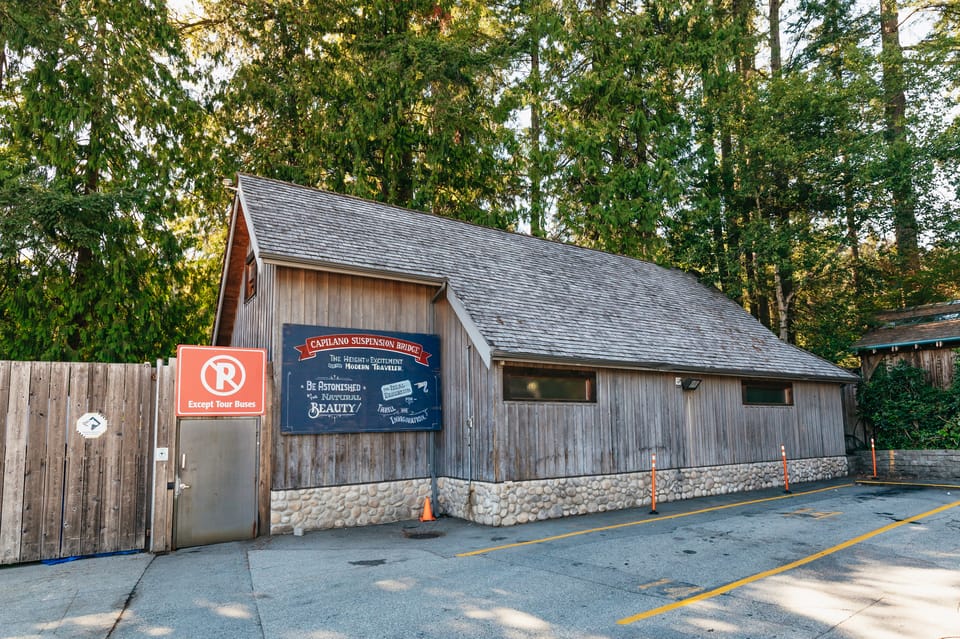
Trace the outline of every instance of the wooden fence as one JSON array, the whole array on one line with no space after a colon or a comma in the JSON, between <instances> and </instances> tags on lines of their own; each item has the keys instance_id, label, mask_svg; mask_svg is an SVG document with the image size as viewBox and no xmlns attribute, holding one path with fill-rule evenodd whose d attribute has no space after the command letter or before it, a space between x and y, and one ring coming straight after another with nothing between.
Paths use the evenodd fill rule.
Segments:
<instances>
[{"instance_id":1,"label":"wooden fence","mask_svg":"<svg viewBox=\"0 0 960 639\"><path fill-rule=\"evenodd\" d=\"M145 548L149 510L153 428L156 389L152 365L0 361L0 564L15 563L128 550L139 550ZM98 437L87 437L78 432L78 418L87 413L99 413L107 419L106 431Z\"/></svg>"}]
</instances>

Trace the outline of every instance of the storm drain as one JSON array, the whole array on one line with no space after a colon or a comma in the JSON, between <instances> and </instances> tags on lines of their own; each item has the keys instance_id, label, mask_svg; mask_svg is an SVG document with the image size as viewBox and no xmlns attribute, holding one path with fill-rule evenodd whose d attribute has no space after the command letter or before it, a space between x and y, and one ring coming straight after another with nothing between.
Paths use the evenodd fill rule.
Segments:
<instances>
[{"instance_id":1,"label":"storm drain","mask_svg":"<svg viewBox=\"0 0 960 639\"><path fill-rule=\"evenodd\" d=\"M367 560L351 561L347 563L356 566L363 566L368 567L384 565L386 563L386 559L376 559L372 560Z\"/></svg>"},{"instance_id":2,"label":"storm drain","mask_svg":"<svg viewBox=\"0 0 960 639\"><path fill-rule=\"evenodd\" d=\"M402 530L403 536L409 539L431 539L443 536L444 532L433 530L427 530L420 528L408 528Z\"/></svg>"}]
</instances>

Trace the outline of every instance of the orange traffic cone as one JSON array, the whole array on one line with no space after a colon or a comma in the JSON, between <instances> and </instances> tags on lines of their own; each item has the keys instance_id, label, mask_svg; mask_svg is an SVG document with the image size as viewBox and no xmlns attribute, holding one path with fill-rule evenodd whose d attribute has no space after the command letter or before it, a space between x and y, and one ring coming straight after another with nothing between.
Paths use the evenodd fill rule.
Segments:
<instances>
[{"instance_id":1,"label":"orange traffic cone","mask_svg":"<svg viewBox=\"0 0 960 639\"><path fill-rule=\"evenodd\" d=\"M419 521L423 522L432 521L436 520L432 512L431 504L429 496L425 500L421 516L420 515Z\"/></svg>"}]
</instances>

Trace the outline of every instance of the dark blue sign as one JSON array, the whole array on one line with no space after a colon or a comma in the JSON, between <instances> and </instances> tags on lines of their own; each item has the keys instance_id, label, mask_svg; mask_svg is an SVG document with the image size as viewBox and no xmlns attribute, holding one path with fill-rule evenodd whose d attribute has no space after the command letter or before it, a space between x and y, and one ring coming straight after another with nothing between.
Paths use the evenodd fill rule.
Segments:
<instances>
[{"instance_id":1,"label":"dark blue sign","mask_svg":"<svg viewBox=\"0 0 960 639\"><path fill-rule=\"evenodd\" d=\"M293 434L418 431L441 430L440 361L440 341L436 335L363 330L283 324L281 432Z\"/></svg>"}]
</instances>

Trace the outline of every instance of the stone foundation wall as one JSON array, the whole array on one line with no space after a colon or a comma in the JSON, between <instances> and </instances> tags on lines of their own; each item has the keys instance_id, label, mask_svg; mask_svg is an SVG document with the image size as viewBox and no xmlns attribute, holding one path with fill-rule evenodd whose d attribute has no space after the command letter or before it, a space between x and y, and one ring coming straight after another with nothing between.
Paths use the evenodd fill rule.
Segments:
<instances>
[{"instance_id":1,"label":"stone foundation wall","mask_svg":"<svg viewBox=\"0 0 960 639\"><path fill-rule=\"evenodd\" d=\"M437 480L441 512L486 525L509 526L530 521L651 505L651 473L643 472L610 475L579 477L495 484L444 478ZM782 462L763 462L759 463L685 469L666 469L657 471L657 503L707 496L748 491L784 485ZM848 474L847 458L841 457L787 461L791 484L843 477ZM473 491L468 495L468 485Z\"/></svg>"},{"instance_id":2,"label":"stone foundation wall","mask_svg":"<svg viewBox=\"0 0 960 639\"><path fill-rule=\"evenodd\" d=\"M370 484L338 486L334 487L271 491L271 534L291 533L297 529L308 530L359 526L415 519L422 513L424 499L430 495L431 486L429 478Z\"/></svg>"},{"instance_id":3,"label":"stone foundation wall","mask_svg":"<svg viewBox=\"0 0 960 639\"><path fill-rule=\"evenodd\" d=\"M904 478L931 480L960 480L960 450L876 450L877 475L881 477ZM873 474L871 451L859 451L850 457L851 474L869 476Z\"/></svg>"},{"instance_id":4,"label":"stone foundation wall","mask_svg":"<svg viewBox=\"0 0 960 639\"><path fill-rule=\"evenodd\" d=\"M563 478L519 482L487 483L442 477L438 479L438 503L433 511L491 526L508 526L538 520L650 505L651 472L609 475ZM377 484L278 491L272 491L271 534L289 533L298 528L305 530L374 524L419 518L424 499L430 495L430 479L419 479ZM749 491L783 485L782 462L777 461L685 469L666 469L657 471L657 503L705 496ZM847 457L787 461L791 484L842 477L848 474Z\"/></svg>"}]
</instances>

